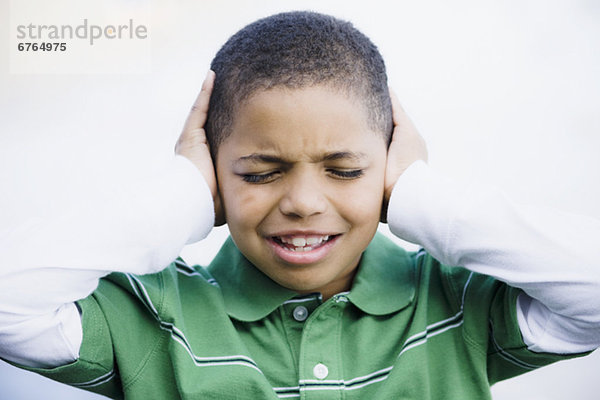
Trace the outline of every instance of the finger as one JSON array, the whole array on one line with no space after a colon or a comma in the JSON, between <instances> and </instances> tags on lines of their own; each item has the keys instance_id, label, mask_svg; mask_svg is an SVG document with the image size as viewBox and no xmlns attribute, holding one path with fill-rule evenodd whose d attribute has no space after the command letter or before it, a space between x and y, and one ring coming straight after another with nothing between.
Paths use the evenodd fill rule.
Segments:
<instances>
[{"instance_id":1,"label":"finger","mask_svg":"<svg viewBox=\"0 0 600 400\"><path fill-rule=\"evenodd\" d=\"M406 123L411 123L409 118L402 106L397 96L394 91L391 89L389 89L392 106L392 114L394 126L402 125Z\"/></svg>"},{"instance_id":2,"label":"finger","mask_svg":"<svg viewBox=\"0 0 600 400\"><path fill-rule=\"evenodd\" d=\"M390 95L392 106L392 112L394 128L394 133L392 137L392 141L396 140L400 136L420 136L416 128L411 119L405 111L393 90L390 89Z\"/></svg>"},{"instance_id":3,"label":"finger","mask_svg":"<svg viewBox=\"0 0 600 400\"><path fill-rule=\"evenodd\" d=\"M203 83L202 88L193 105L184 125L184 133L192 131L196 129L202 129L206 121L208 113L210 98L214 83L215 77L215 73L211 70L209 70Z\"/></svg>"}]
</instances>

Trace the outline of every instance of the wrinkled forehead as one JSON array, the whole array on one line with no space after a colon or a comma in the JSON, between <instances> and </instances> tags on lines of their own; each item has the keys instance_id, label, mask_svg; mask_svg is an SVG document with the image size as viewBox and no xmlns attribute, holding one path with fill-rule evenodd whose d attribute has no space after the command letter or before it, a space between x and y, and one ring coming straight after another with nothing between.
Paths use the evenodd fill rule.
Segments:
<instances>
[{"instance_id":1,"label":"wrinkled forehead","mask_svg":"<svg viewBox=\"0 0 600 400\"><path fill-rule=\"evenodd\" d=\"M230 135L221 146L230 145L238 149L231 149L237 153L251 152L271 153L292 158L300 153L307 158L321 157L325 153L345 152L360 153L383 142L382 136L373 131L369 123L369 116L365 106L358 97L328 86L321 85L294 89L279 87L257 91L239 106L235 114Z\"/></svg>"}]
</instances>

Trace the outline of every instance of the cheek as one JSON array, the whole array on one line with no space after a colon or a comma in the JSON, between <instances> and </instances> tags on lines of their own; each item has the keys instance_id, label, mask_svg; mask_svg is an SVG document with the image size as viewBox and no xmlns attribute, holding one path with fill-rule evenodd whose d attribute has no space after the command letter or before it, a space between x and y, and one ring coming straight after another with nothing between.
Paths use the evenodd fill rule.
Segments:
<instances>
[{"instance_id":1,"label":"cheek","mask_svg":"<svg viewBox=\"0 0 600 400\"><path fill-rule=\"evenodd\" d=\"M335 199L336 209L347 219L353 221L357 224L378 224L380 217L384 191L384 169L379 170L371 170L369 174L355 184L334 191L333 196Z\"/></svg>"},{"instance_id":2,"label":"cheek","mask_svg":"<svg viewBox=\"0 0 600 400\"><path fill-rule=\"evenodd\" d=\"M235 231L255 228L271 209L275 196L270 196L263 190L258 190L242 183L236 183L226 180L222 186L221 193L223 203L226 217L226 221L229 226L230 230Z\"/></svg>"}]
</instances>

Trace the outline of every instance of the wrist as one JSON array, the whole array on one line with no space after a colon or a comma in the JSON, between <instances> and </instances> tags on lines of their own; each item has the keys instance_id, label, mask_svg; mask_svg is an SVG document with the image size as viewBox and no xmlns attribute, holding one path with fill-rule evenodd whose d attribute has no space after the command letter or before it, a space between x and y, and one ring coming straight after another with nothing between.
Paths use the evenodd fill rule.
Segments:
<instances>
[{"instance_id":1,"label":"wrist","mask_svg":"<svg viewBox=\"0 0 600 400\"><path fill-rule=\"evenodd\" d=\"M413 243L417 243L429 250L437 249L444 246L450 221L455 214L457 200L460 196L456 184L437 175L424 161L420 160L410 165L398 180L391 194L387 214L390 231L402 239Z\"/></svg>"},{"instance_id":2,"label":"wrist","mask_svg":"<svg viewBox=\"0 0 600 400\"><path fill-rule=\"evenodd\" d=\"M212 192L204 176L192 161L186 157L181 155L175 155L173 163L174 173L173 178L176 182L178 192L190 201L185 201L187 211L185 214L191 216L194 223L194 225L187 243L193 243L206 237L210 232L215 223L214 200Z\"/></svg>"}]
</instances>

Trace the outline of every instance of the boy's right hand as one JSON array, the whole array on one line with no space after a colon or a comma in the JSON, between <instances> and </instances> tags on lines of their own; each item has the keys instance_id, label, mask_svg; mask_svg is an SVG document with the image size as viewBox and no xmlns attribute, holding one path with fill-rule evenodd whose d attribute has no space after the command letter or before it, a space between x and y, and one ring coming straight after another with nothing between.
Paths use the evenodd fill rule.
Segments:
<instances>
[{"instance_id":1,"label":"boy's right hand","mask_svg":"<svg viewBox=\"0 0 600 400\"><path fill-rule=\"evenodd\" d=\"M187 118L182 132L175 146L175 153L189 159L201 172L210 189L213 199L215 211L215 226L221 225L225 223L221 205L220 197L215 173L208 142L206 136L204 125L207 119L210 97L212 91L215 78L215 73L210 69L203 83L201 91L195 101Z\"/></svg>"},{"instance_id":2,"label":"boy's right hand","mask_svg":"<svg viewBox=\"0 0 600 400\"><path fill-rule=\"evenodd\" d=\"M388 149L384 188L384 196L381 217L381 222L387 222L387 211L390 198L395 185L398 179L408 167L418 160L422 160L427 162L428 154L426 143L402 107L397 97L394 92L390 90L390 96L392 105L393 121L394 127L392 135L392 139Z\"/></svg>"}]
</instances>

